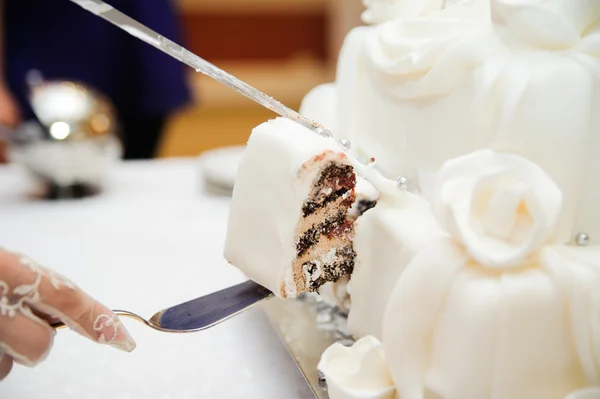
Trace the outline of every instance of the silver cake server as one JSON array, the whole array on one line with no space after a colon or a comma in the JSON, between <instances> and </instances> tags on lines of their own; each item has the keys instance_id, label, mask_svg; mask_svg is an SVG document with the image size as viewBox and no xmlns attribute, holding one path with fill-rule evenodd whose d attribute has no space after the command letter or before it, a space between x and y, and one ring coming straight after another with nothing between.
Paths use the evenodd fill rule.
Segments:
<instances>
[{"instance_id":1,"label":"silver cake server","mask_svg":"<svg viewBox=\"0 0 600 399\"><path fill-rule=\"evenodd\" d=\"M308 128L325 137L333 137L330 131L318 123L302 116L298 113L257 89L233 76L179 45L168 39L100 0L70 0L90 12L108 21L141 40L151 45L196 70L212 78L272 111L280 115L296 122Z\"/></svg>"},{"instance_id":2,"label":"silver cake server","mask_svg":"<svg viewBox=\"0 0 600 399\"><path fill-rule=\"evenodd\" d=\"M192 300L178 305L161 310L148 319L128 311L118 310L113 311L119 316L131 318L143 323L149 327L162 332L181 333L195 332L207 329L227 320L241 313L264 300L271 298L274 294L251 280ZM64 323L59 322L50 324L55 329L66 327Z\"/></svg>"}]
</instances>

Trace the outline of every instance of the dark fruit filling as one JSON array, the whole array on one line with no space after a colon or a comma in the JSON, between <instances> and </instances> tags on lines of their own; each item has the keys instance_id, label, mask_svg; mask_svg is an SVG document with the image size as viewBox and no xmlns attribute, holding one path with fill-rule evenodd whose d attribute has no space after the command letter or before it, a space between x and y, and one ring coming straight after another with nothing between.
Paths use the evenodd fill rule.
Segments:
<instances>
[{"instance_id":1,"label":"dark fruit filling","mask_svg":"<svg viewBox=\"0 0 600 399\"><path fill-rule=\"evenodd\" d=\"M318 181L315 186L321 190L330 188L332 192L328 195L320 195L305 202L302 209L304 218L314 213L319 209L345 195L354 189L356 182L356 177L351 166L347 165L341 165L331 162L321 173ZM341 206L350 207L354 200L353 195L349 195L347 199Z\"/></svg>"},{"instance_id":2,"label":"dark fruit filling","mask_svg":"<svg viewBox=\"0 0 600 399\"><path fill-rule=\"evenodd\" d=\"M352 223L346 219L346 212L343 210L339 210L336 214L326 219L324 222L317 225L313 225L312 228L304 232L296 244L297 253L297 257L301 257L303 255L314 245L318 242L322 235L330 239L341 234L342 233L351 231Z\"/></svg>"}]
</instances>

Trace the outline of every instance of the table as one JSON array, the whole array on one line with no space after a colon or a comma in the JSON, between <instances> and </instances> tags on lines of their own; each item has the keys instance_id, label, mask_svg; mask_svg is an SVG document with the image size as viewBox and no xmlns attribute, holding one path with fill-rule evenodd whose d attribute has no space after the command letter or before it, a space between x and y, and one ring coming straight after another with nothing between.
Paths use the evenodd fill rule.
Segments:
<instances>
[{"instance_id":1,"label":"table","mask_svg":"<svg viewBox=\"0 0 600 399\"><path fill-rule=\"evenodd\" d=\"M17 166L0 166L0 245L27 254L41 263L68 276L109 307L126 309L148 316L163 308L243 281L244 277L222 258L229 198L210 196L204 192L199 168L194 160L175 159L124 163L114 171L107 191L99 197L76 201L45 202L25 200L26 181ZM311 398L311 393L301 374L279 340L262 310L258 308L204 332L183 335L159 333L131 320L124 320L138 345L134 353L126 354L109 347L92 344L70 331L62 330L56 335L54 350L46 361L33 370L18 366L0 386L0 399L90 399L287 398Z\"/></svg>"}]
</instances>

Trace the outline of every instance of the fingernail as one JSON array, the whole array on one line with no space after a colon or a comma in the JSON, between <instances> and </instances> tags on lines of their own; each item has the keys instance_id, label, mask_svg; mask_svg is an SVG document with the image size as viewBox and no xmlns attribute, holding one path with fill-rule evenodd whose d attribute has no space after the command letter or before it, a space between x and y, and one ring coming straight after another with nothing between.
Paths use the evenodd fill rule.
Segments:
<instances>
[{"instance_id":1,"label":"fingernail","mask_svg":"<svg viewBox=\"0 0 600 399\"><path fill-rule=\"evenodd\" d=\"M99 315L94 322L93 327L94 331L99 332L98 342L126 352L130 352L134 350L137 345L119 318L115 315Z\"/></svg>"}]
</instances>

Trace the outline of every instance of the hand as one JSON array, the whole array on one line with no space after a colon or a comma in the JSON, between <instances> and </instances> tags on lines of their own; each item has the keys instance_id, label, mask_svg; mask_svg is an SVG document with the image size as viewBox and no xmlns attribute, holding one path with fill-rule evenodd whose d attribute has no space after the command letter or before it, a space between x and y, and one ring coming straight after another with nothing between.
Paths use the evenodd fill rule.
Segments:
<instances>
[{"instance_id":1,"label":"hand","mask_svg":"<svg viewBox=\"0 0 600 399\"><path fill-rule=\"evenodd\" d=\"M19 107L11 92L5 86L0 84L0 123L9 127L16 127L21 120L21 115Z\"/></svg>"},{"instance_id":2,"label":"hand","mask_svg":"<svg viewBox=\"0 0 600 399\"><path fill-rule=\"evenodd\" d=\"M0 381L7 376L15 363L33 367L45 359L52 347L55 331L49 324L50 321L60 320L76 332L96 342L112 346L123 351L130 352L135 348L135 343L116 315L106 307L97 302L65 278L39 265L27 257L0 250Z\"/></svg>"}]
</instances>

